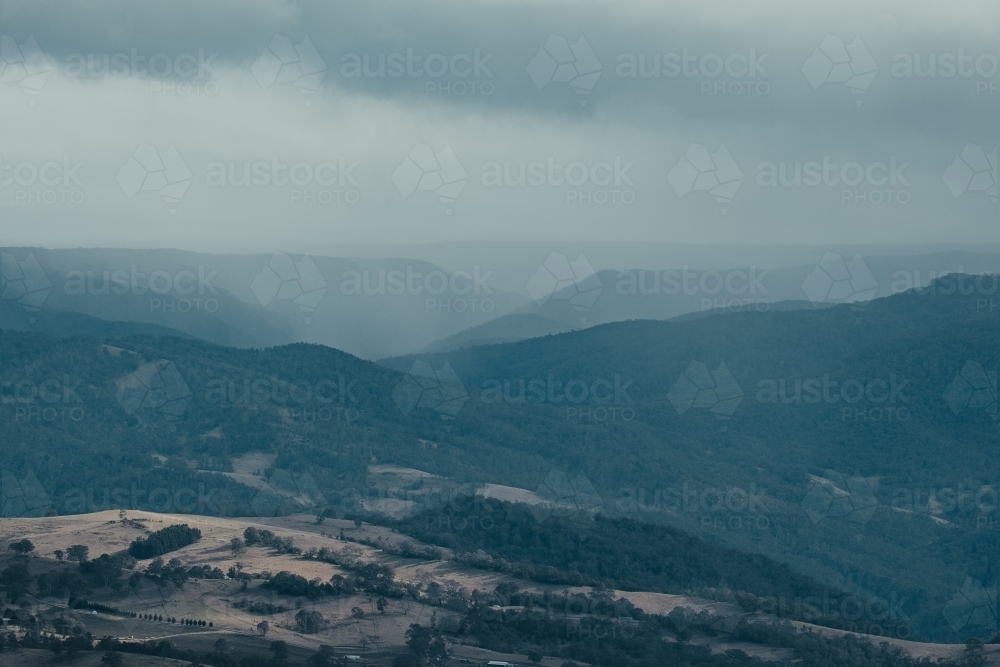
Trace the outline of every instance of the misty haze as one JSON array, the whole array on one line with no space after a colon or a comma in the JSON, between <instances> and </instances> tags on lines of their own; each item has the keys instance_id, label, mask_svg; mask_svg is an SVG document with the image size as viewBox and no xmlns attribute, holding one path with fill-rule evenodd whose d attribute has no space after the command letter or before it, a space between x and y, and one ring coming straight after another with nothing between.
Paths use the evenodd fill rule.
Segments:
<instances>
[{"instance_id":1,"label":"misty haze","mask_svg":"<svg viewBox=\"0 0 1000 667\"><path fill-rule=\"evenodd\" d=\"M1000 5L974 0L952 4L887 0L806 5L786 1L673 3L523 2L332 3L309 0L8 2L0 13L0 665L267 667L525 665L552 667L974 667L1000 664L1000 208L998 204Z\"/></svg>"}]
</instances>

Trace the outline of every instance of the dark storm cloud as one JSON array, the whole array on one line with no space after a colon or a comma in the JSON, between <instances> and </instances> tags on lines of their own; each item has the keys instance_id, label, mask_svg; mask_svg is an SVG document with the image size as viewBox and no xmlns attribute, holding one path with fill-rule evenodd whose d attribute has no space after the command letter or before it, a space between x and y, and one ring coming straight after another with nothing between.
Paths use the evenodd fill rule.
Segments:
<instances>
[{"instance_id":1,"label":"dark storm cloud","mask_svg":"<svg viewBox=\"0 0 1000 667\"><path fill-rule=\"evenodd\" d=\"M842 12L796 8L795 16L777 4L758 3L758 11L709 4L703 9L665 11L655 3L624 5L556 2L484 3L211 2L139 3L120 0L106 3L8 3L1 13L5 32L16 37L30 35L63 67L74 58L136 52L140 57L205 52L213 63L249 66L276 34L286 35L295 43L308 36L329 69L325 81L346 91L390 97L443 97L449 104L473 104L488 110L511 108L561 114L613 114L616 121L656 123L657 110L711 122L744 122L855 130L859 133L906 128L947 132L949 127L966 127L997 111L996 73L997 29L983 29L998 12L986 3L961 15L955 10L900 3L894 7L859 4L844 6ZM845 115L829 91L812 91L801 69L805 61L828 33L848 42L859 36L879 69L864 97L865 113ZM588 94L575 96L564 83L539 91L525 69L550 35L564 37L570 45L583 36L604 69ZM927 79L904 72L906 59L918 54L926 71L930 57L960 53L972 58L991 53L991 60L950 77L941 64L939 76ZM440 77L426 74L428 56L444 56L452 67ZM400 77L392 72L392 54L411 58ZM456 83L488 85L488 95L467 85L465 94L451 92ZM586 106L566 104L577 96Z\"/></svg>"}]
</instances>

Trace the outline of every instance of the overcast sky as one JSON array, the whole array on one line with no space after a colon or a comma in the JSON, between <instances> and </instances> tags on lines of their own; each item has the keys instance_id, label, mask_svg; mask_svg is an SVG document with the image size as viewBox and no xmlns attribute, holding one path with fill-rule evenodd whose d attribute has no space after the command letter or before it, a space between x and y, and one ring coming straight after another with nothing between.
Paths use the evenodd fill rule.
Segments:
<instances>
[{"instance_id":1,"label":"overcast sky","mask_svg":"<svg viewBox=\"0 0 1000 667\"><path fill-rule=\"evenodd\" d=\"M1000 136L1000 4L993 2L836 2L820 8L802 2L495 2L359 3L199 0L166 3L9 0L0 5L2 73L0 84L0 202L4 244L171 247L199 250L302 251L344 243L412 243L475 240L570 242L640 241L741 244L994 243L1000 238L1000 213L996 201L996 149Z\"/></svg>"}]
</instances>

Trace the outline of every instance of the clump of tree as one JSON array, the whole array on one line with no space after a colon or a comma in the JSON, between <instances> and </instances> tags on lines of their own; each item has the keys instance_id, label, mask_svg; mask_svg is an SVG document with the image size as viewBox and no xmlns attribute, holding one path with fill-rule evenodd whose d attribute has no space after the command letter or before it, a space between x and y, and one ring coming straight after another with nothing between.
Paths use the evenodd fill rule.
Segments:
<instances>
[{"instance_id":1,"label":"clump of tree","mask_svg":"<svg viewBox=\"0 0 1000 667\"><path fill-rule=\"evenodd\" d=\"M262 586L280 594L303 597L313 600L323 596L349 596L361 591L379 596L399 598L409 595L407 589L394 580L394 571L387 566L371 563L357 566L349 578L336 573L327 583L318 578L307 580L303 576L287 571L279 572L268 579Z\"/></svg>"},{"instance_id":2,"label":"clump of tree","mask_svg":"<svg viewBox=\"0 0 1000 667\"><path fill-rule=\"evenodd\" d=\"M192 544L201 538L201 533L199 529L189 527L186 523L167 527L153 533L147 537L134 540L129 547L129 554L138 559L154 558Z\"/></svg>"},{"instance_id":3,"label":"clump of tree","mask_svg":"<svg viewBox=\"0 0 1000 667\"><path fill-rule=\"evenodd\" d=\"M35 547L33 543L28 539L25 538L14 542L9 545L9 549L13 551L18 555L25 556L34 551Z\"/></svg>"},{"instance_id":4,"label":"clump of tree","mask_svg":"<svg viewBox=\"0 0 1000 667\"><path fill-rule=\"evenodd\" d=\"M326 645L320 645L319 650L308 659L307 664L311 667L333 667L337 662L337 657L333 647Z\"/></svg>"},{"instance_id":5,"label":"clump of tree","mask_svg":"<svg viewBox=\"0 0 1000 667\"><path fill-rule=\"evenodd\" d=\"M331 580L332 585L345 584L348 588L348 594L356 590L360 590L377 595L396 598L401 598L408 594L406 588L394 580L394 571L390 567L347 557L337 552L324 547L317 551L311 550L303 557L334 564L352 572L350 580L336 574Z\"/></svg>"},{"instance_id":6,"label":"clump of tree","mask_svg":"<svg viewBox=\"0 0 1000 667\"><path fill-rule=\"evenodd\" d=\"M15 602L28 592L31 579L27 559L17 559L0 572L0 589L5 590L11 603Z\"/></svg>"},{"instance_id":7,"label":"clump of tree","mask_svg":"<svg viewBox=\"0 0 1000 667\"><path fill-rule=\"evenodd\" d=\"M232 605L235 608L244 610L252 614L263 615L272 615L289 611L289 608L283 605L260 601L250 601L246 598L232 603Z\"/></svg>"},{"instance_id":8,"label":"clump of tree","mask_svg":"<svg viewBox=\"0 0 1000 667\"><path fill-rule=\"evenodd\" d=\"M319 611L302 609L298 611L295 617L296 626L299 632L306 634L314 634L319 632L326 626L326 620Z\"/></svg>"},{"instance_id":9,"label":"clump of tree","mask_svg":"<svg viewBox=\"0 0 1000 667\"><path fill-rule=\"evenodd\" d=\"M196 579L224 579L225 577L224 573L217 567L214 568L208 565L196 565L188 568L188 577Z\"/></svg>"},{"instance_id":10,"label":"clump of tree","mask_svg":"<svg viewBox=\"0 0 1000 667\"><path fill-rule=\"evenodd\" d=\"M70 561L79 563L83 563L87 561L89 557L89 548L85 545L81 545L73 545L68 548L66 552L66 558Z\"/></svg>"},{"instance_id":11,"label":"clump of tree","mask_svg":"<svg viewBox=\"0 0 1000 667\"><path fill-rule=\"evenodd\" d=\"M117 591L125 585L119 580L125 569L132 569L135 565L135 559L126 553L121 552L113 555L103 554L97 559L80 562L79 571L91 584L110 588Z\"/></svg>"},{"instance_id":12,"label":"clump of tree","mask_svg":"<svg viewBox=\"0 0 1000 667\"><path fill-rule=\"evenodd\" d=\"M123 663L122 654L116 651L108 651L102 656L101 663L109 666L110 667L120 667Z\"/></svg>"},{"instance_id":13,"label":"clump of tree","mask_svg":"<svg viewBox=\"0 0 1000 667\"><path fill-rule=\"evenodd\" d=\"M88 591L89 587L87 582L78 570L67 568L60 571L50 571L39 574L36 578L36 584L41 597L51 596L62 597L68 595L71 599Z\"/></svg>"},{"instance_id":14,"label":"clump of tree","mask_svg":"<svg viewBox=\"0 0 1000 667\"><path fill-rule=\"evenodd\" d=\"M394 659L392 667L421 667L429 662L439 663L447 657L446 645L440 631L436 628L430 627L424 627L418 624L411 624L405 634L408 653Z\"/></svg>"},{"instance_id":15,"label":"clump of tree","mask_svg":"<svg viewBox=\"0 0 1000 667\"><path fill-rule=\"evenodd\" d=\"M332 583L325 583L317 577L309 581L303 576L287 571L280 571L262 585L279 594L292 596L303 597L310 600L315 600L326 595L349 595L354 591L347 589L340 590Z\"/></svg>"},{"instance_id":16,"label":"clump of tree","mask_svg":"<svg viewBox=\"0 0 1000 667\"><path fill-rule=\"evenodd\" d=\"M244 532L243 542L247 546L262 546L274 548L278 553L297 554L301 554L301 549L294 546L294 540L290 537L280 537L276 535L272 531L265 529L259 529L252 527L248 527Z\"/></svg>"}]
</instances>

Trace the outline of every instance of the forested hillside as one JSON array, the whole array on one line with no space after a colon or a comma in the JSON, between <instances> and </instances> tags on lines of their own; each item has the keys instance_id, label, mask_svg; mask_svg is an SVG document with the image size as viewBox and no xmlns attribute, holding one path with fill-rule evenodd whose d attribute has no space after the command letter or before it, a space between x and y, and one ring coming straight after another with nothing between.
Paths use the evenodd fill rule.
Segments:
<instances>
[{"instance_id":1,"label":"forested hillside","mask_svg":"<svg viewBox=\"0 0 1000 667\"><path fill-rule=\"evenodd\" d=\"M483 346L375 365L330 348L302 344L244 351L170 336L56 338L33 332L2 332L0 342L3 431L3 512L10 516L126 507L205 514L245 515L325 508L337 513L361 511L364 498L379 493L368 485L367 467L378 462L417 468L467 484L507 484L573 503L581 495L601 514L674 525L722 545L767 555L836 588L903 599L916 627L959 634L982 630L964 622L942 623L942 610L965 585L995 585L997 463L996 378L999 310L994 297L969 279L971 295L943 283L854 307L721 315L683 322L630 321L505 345ZM230 472L233 459L252 452L277 456L254 479L269 480L269 488Z\"/></svg>"}]
</instances>

